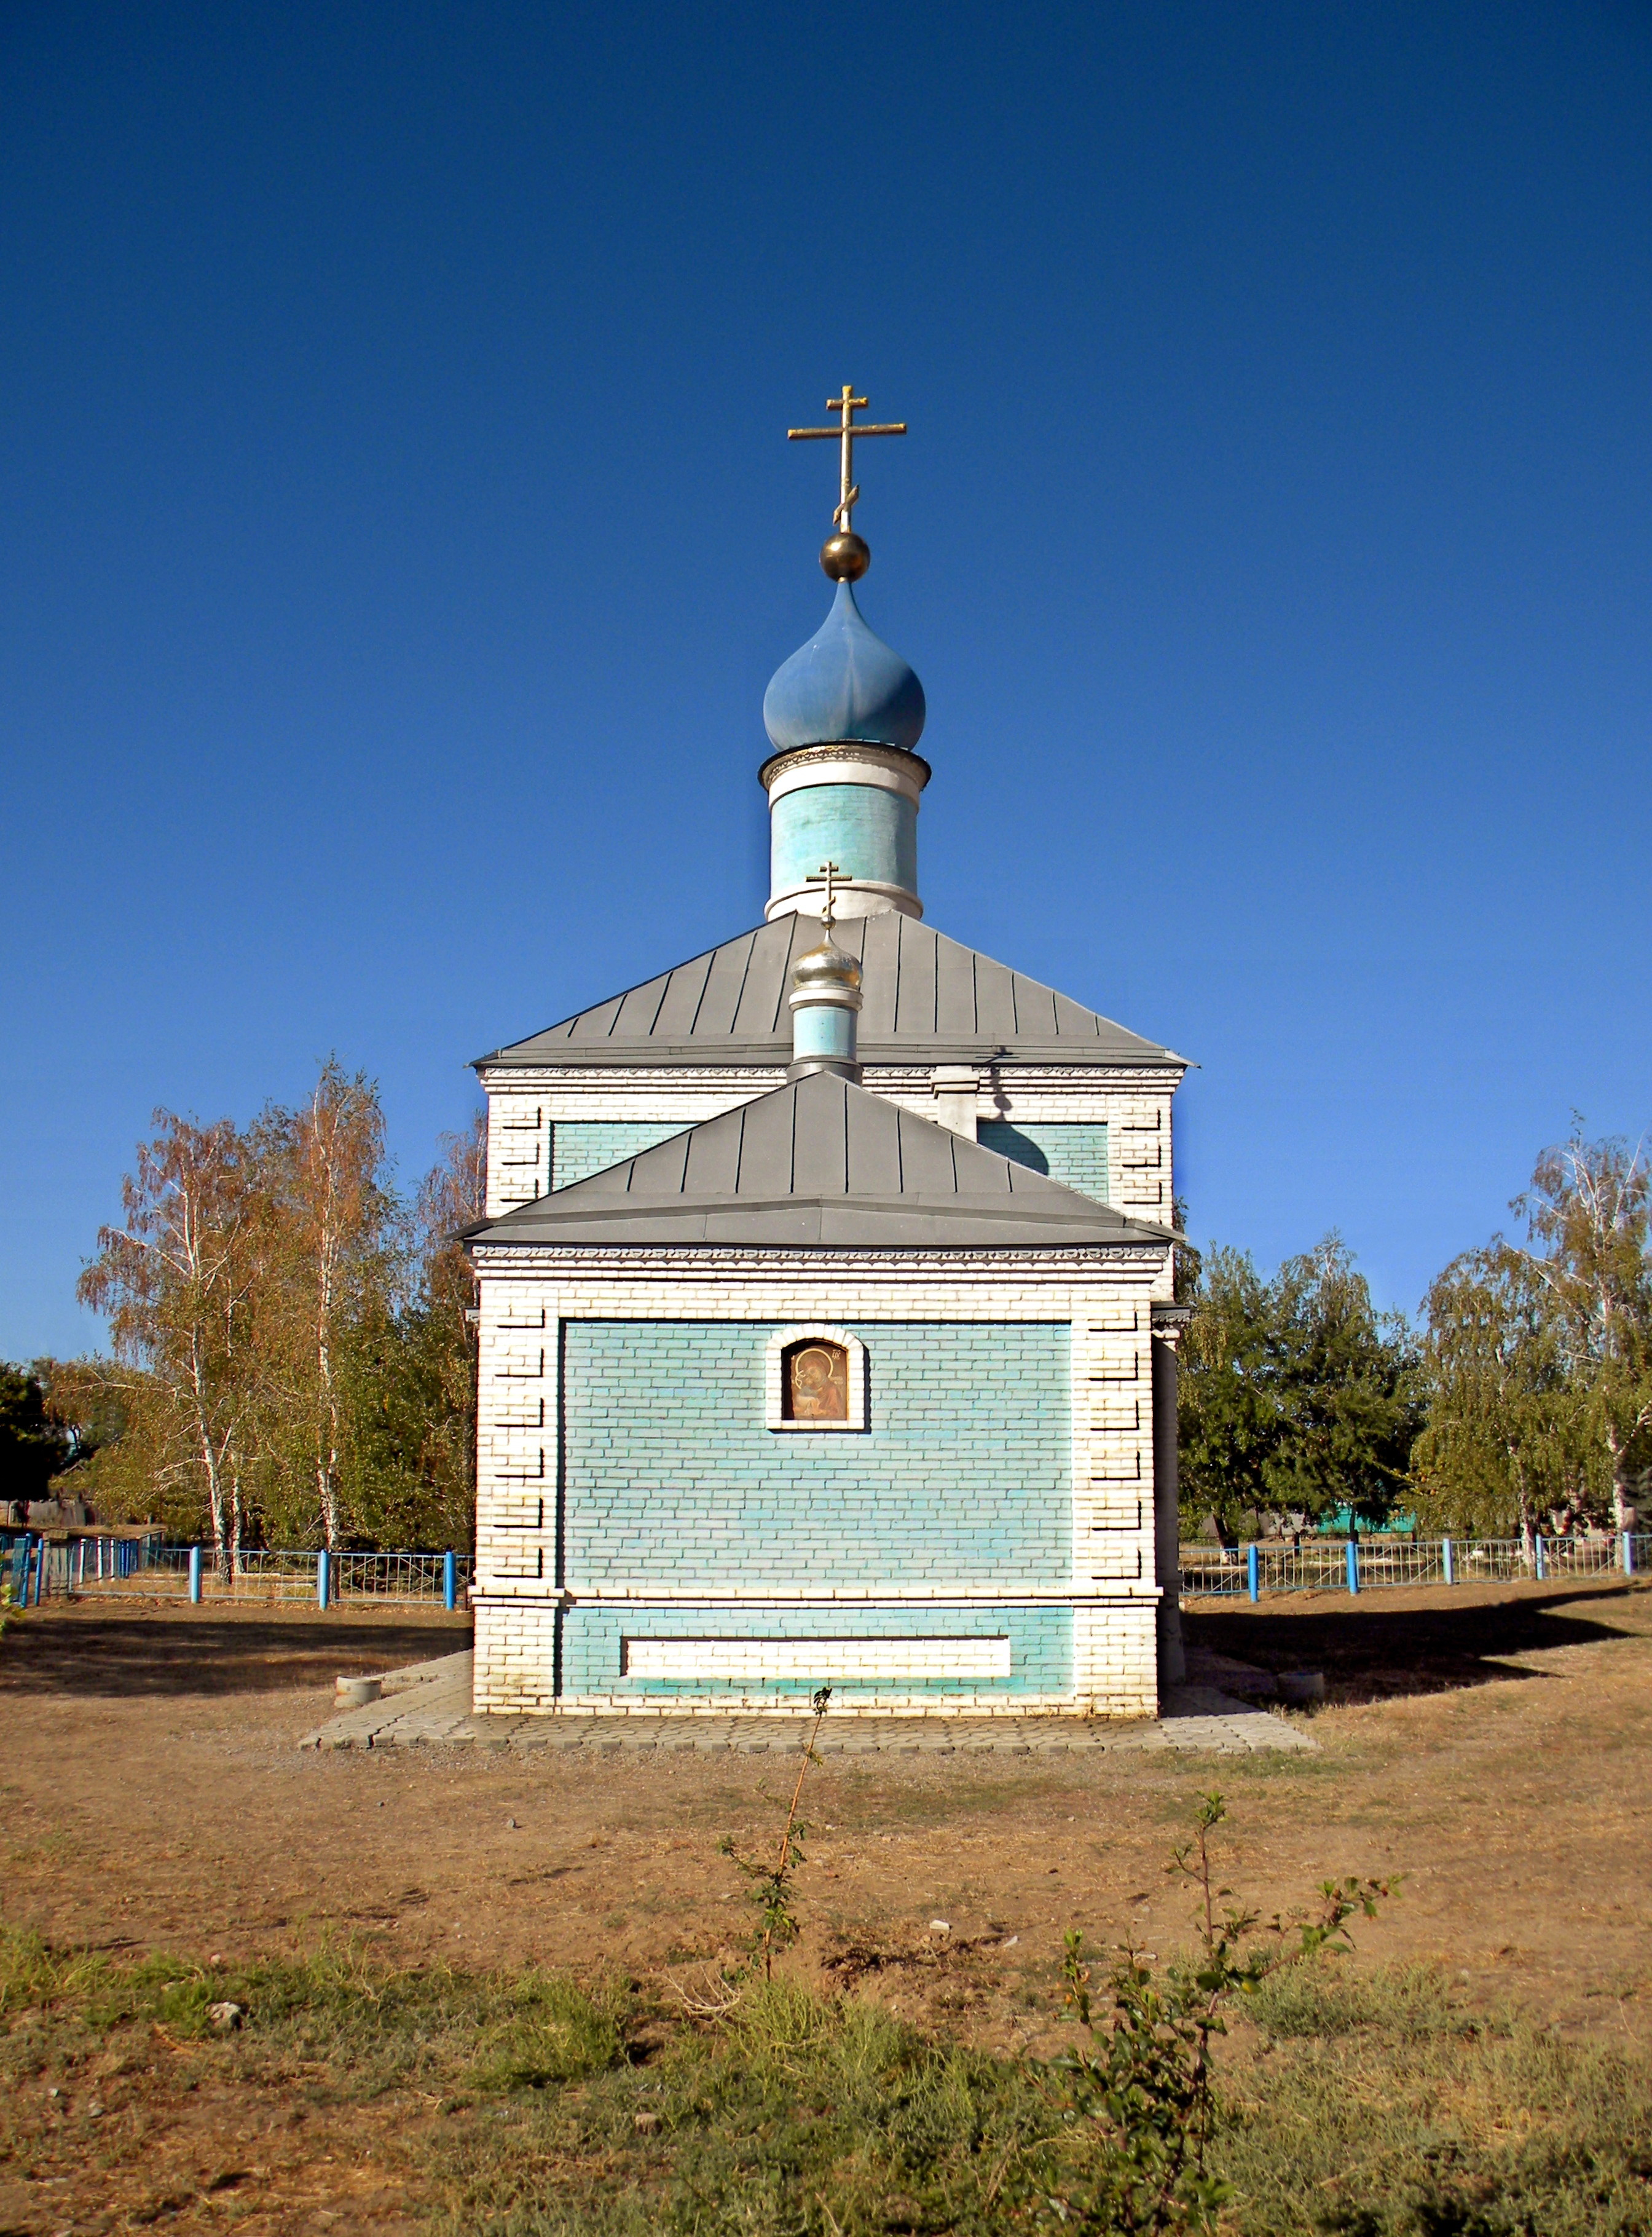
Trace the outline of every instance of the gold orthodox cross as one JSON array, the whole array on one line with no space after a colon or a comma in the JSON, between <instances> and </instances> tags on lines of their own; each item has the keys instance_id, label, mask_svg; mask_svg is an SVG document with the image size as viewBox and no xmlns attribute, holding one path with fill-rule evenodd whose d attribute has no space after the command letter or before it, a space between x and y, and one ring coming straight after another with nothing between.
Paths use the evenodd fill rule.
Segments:
<instances>
[{"instance_id":1,"label":"gold orthodox cross","mask_svg":"<svg viewBox=\"0 0 1652 2237\"><path fill-rule=\"evenodd\" d=\"M905 423L855 426L852 413L867 406L868 399L854 395L852 384L845 384L839 398L827 399L826 410L840 414L840 424L838 427L788 428L787 439L838 439L840 445L840 498L833 516L842 534L851 533L852 511L860 494L853 480L852 448L856 438L905 435L908 429Z\"/></svg>"},{"instance_id":2,"label":"gold orthodox cross","mask_svg":"<svg viewBox=\"0 0 1652 2237\"><path fill-rule=\"evenodd\" d=\"M818 873L806 875L805 883L809 886L823 885L825 888L822 914L824 928L829 936L833 922L834 898L833 889L834 882L842 886L852 885L853 880L844 874L835 861L828 861L821 865Z\"/></svg>"}]
</instances>

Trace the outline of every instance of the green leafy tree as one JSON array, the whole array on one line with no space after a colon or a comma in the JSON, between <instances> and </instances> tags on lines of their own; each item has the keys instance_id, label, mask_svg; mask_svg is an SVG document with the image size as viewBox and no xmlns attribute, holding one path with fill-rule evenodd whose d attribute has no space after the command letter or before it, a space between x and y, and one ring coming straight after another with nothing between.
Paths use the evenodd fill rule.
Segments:
<instances>
[{"instance_id":1,"label":"green leafy tree","mask_svg":"<svg viewBox=\"0 0 1652 2237\"><path fill-rule=\"evenodd\" d=\"M128 1427L128 1408L118 1391L101 1373L82 1380L79 1370L93 1363L43 1358L35 1363L35 1371L43 1388L48 1412L65 1442L60 1475L54 1487L91 1496L81 1481L69 1487L65 1479L88 1468L102 1452L119 1441Z\"/></svg>"},{"instance_id":2,"label":"green leafy tree","mask_svg":"<svg viewBox=\"0 0 1652 2237\"><path fill-rule=\"evenodd\" d=\"M1553 1293L1530 1255L1498 1236L1485 1247L1459 1255L1435 1278L1424 1303L1427 1324L1421 1360L1429 1416L1412 1457L1418 1510L1437 1528L1484 1535L1519 1534L1529 1564L1535 1563L1535 1537L1545 1512L1553 1521L1599 1511L1602 1468L1589 1467L1597 1455L1584 1401L1572 1384Z\"/></svg>"},{"instance_id":3,"label":"green leafy tree","mask_svg":"<svg viewBox=\"0 0 1652 2237\"><path fill-rule=\"evenodd\" d=\"M88 1356L51 1363L48 1396L51 1411L66 1423L73 1444L59 1486L89 1504L101 1520L114 1522L159 1520L176 1540L192 1540L210 1534L198 1470L179 1435L177 1406L168 1402L161 1376L153 1376L134 1359Z\"/></svg>"},{"instance_id":4,"label":"green leafy tree","mask_svg":"<svg viewBox=\"0 0 1652 2237\"><path fill-rule=\"evenodd\" d=\"M1375 1524L1385 1521L1407 1487L1411 1453L1423 1421L1416 1351L1402 1316L1377 1312L1366 1280L1339 1237L1333 1232L1310 1253L1286 1261L1274 1283L1274 1313L1283 1434L1266 1470L1269 1505L1318 1519L1346 1505L1359 1520Z\"/></svg>"},{"instance_id":5,"label":"green leafy tree","mask_svg":"<svg viewBox=\"0 0 1652 2237\"><path fill-rule=\"evenodd\" d=\"M412 1293L382 1328L364 1428L381 1498L381 1527L403 1544L468 1547L474 1527L477 1335L473 1318L476 1285L460 1236L484 1214L486 1176L486 1116L479 1112L463 1134L444 1138L443 1152L419 1189L413 1217L418 1273Z\"/></svg>"},{"instance_id":6,"label":"green leafy tree","mask_svg":"<svg viewBox=\"0 0 1652 2237\"><path fill-rule=\"evenodd\" d=\"M1422 1421L1415 1352L1402 1318L1376 1311L1365 1279L1334 1233L1308 1254L1287 1261L1271 1282L1261 1277L1248 1255L1218 1248L1203 1257L1189 1301L1195 1309L1181 1347L1180 1460L1183 1504L1190 1517L1211 1515L1229 1544L1266 1513L1291 1514L1312 1521L1346 1507L1368 1523L1384 1520L1406 1487L1410 1453Z\"/></svg>"},{"instance_id":7,"label":"green leafy tree","mask_svg":"<svg viewBox=\"0 0 1652 2237\"><path fill-rule=\"evenodd\" d=\"M1183 1238L1173 1250L1173 1296L1175 1303L1181 1304L1191 1303L1198 1289L1203 1263L1202 1255L1187 1237L1188 1209L1187 1198L1173 1193L1172 1203L1172 1223L1175 1231Z\"/></svg>"},{"instance_id":8,"label":"green leafy tree","mask_svg":"<svg viewBox=\"0 0 1652 2237\"><path fill-rule=\"evenodd\" d=\"M1234 1543L1270 1500L1270 1470L1280 1448L1285 1425L1278 1373L1275 1299L1248 1255L1224 1246L1206 1253L1198 1265L1186 1301L1195 1308L1179 1350L1179 1476L1181 1503L1195 1528L1210 1514L1225 1542Z\"/></svg>"},{"instance_id":9,"label":"green leafy tree","mask_svg":"<svg viewBox=\"0 0 1652 2237\"><path fill-rule=\"evenodd\" d=\"M46 1387L38 1368L0 1363L0 1502L15 1502L23 1509L30 1501L46 1499L51 1478L63 1468L73 1447L67 1429L49 1411Z\"/></svg>"}]
</instances>

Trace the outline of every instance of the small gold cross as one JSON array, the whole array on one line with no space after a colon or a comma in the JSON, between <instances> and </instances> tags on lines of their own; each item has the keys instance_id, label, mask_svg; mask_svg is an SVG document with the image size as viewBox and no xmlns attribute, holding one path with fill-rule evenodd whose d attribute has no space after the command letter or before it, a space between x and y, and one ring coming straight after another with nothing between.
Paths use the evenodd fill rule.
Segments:
<instances>
[{"instance_id":1,"label":"small gold cross","mask_svg":"<svg viewBox=\"0 0 1652 2237\"><path fill-rule=\"evenodd\" d=\"M817 873L806 875L805 883L810 886L823 884L825 888L822 914L824 928L829 937L833 927L834 908L833 882L845 887L852 885L853 880L844 874L836 861L829 861L821 865Z\"/></svg>"},{"instance_id":2,"label":"small gold cross","mask_svg":"<svg viewBox=\"0 0 1652 2237\"><path fill-rule=\"evenodd\" d=\"M826 409L840 414L840 424L838 427L788 428L787 439L836 439L840 443L840 498L833 516L841 533L850 533L852 510L860 493L853 481L852 445L857 438L904 435L907 431L906 423L857 426L852 422L854 411L867 407L868 399L854 395L852 384L846 384L839 398L827 399Z\"/></svg>"}]
</instances>

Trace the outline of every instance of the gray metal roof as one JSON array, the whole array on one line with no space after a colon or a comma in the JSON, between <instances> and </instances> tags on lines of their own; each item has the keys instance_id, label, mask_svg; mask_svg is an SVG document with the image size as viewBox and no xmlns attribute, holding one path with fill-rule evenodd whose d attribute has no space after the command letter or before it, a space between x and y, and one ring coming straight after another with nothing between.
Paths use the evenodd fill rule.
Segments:
<instances>
[{"instance_id":1,"label":"gray metal roof","mask_svg":"<svg viewBox=\"0 0 1652 2237\"><path fill-rule=\"evenodd\" d=\"M861 1060L875 1065L989 1061L994 1057L1070 1065L1182 1064L1184 1059L1013 970L946 937L922 921L886 912L838 924L833 936L862 961L865 1001L859 1025ZM477 1060L477 1066L527 1066L786 1064L791 1058L791 1026L785 1000L794 956L820 939L819 920L790 914L739 936L629 991Z\"/></svg>"},{"instance_id":2,"label":"gray metal roof","mask_svg":"<svg viewBox=\"0 0 1652 2237\"><path fill-rule=\"evenodd\" d=\"M495 1244L644 1246L718 1244L763 1248L1042 1248L1169 1241L1169 1231L1138 1222L831 1073L815 1073L709 1120L620 1164L469 1231L470 1240Z\"/></svg>"}]
</instances>

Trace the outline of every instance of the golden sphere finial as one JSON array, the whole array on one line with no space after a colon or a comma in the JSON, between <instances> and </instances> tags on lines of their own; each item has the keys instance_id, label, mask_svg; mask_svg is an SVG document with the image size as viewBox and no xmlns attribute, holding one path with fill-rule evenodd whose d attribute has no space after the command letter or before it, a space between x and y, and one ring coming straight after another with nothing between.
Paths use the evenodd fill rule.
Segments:
<instances>
[{"instance_id":1,"label":"golden sphere finial","mask_svg":"<svg viewBox=\"0 0 1652 2237\"><path fill-rule=\"evenodd\" d=\"M864 577L870 565L870 550L863 538L851 531L844 531L828 538L821 549L819 563L828 577L836 581L855 582Z\"/></svg>"}]
</instances>

